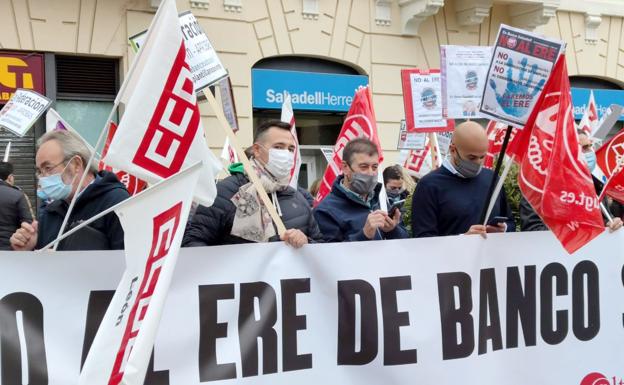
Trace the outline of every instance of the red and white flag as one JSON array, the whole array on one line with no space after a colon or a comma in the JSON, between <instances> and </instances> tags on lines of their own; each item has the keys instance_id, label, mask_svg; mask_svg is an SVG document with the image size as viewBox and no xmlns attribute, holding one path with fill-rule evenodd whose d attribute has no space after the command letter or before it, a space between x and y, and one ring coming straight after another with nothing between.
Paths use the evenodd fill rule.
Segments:
<instances>
[{"instance_id":1,"label":"red and white flag","mask_svg":"<svg viewBox=\"0 0 624 385\"><path fill-rule=\"evenodd\" d=\"M596 152L597 166L602 172L607 179L599 199L601 202L605 194L611 197L624 205L624 173L622 172L624 169L624 130L622 130L607 142Z\"/></svg>"},{"instance_id":2,"label":"red and white flag","mask_svg":"<svg viewBox=\"0 0 624 385\"><path fill-rule=\"evenodd\" d=\"M526 146L515 144L512 153L521 160L518 182L523 195L569 253L574 252L603 232L605 228L593 182L579 145L573 117L568 74L565 59L565 55L561 54L518 141Z\"/></svg>"},{"instance_id":3,"label":"red and white flag","mask_svg":"<svg viewBox=\"0 0 624 385\"><path fill-rule=\"evenodd\" d=\"M507 124L491 120L487 127L487 131L489 143L488 152L484 163L484 167L489 168L493 168L495 157L500 154L508 126ZM513 126L510 136L508 146L510 146L515 138L520 129Z\"/></svg>"},{"instance_id":4,"label":"red and white flag","mask_svg":"<svg viewBox=\"0 0 624 385\"><path fill-rule=\"evenodd\" d=\"M197 163L134 197L121 203L114 209L124 229L126 268L89 351L78 381L78 385L142 385L145 377L165 301L176 263L195 188L201 173L201 165Z\"/></svg>"},{"instance_id":5,"label":"red and white flag","mask_svg":"<svg viewBox=\"0 0 624 385\"><path fill-rule=\"evenodd\" d=\"M344 148L350 140L360 137L364 137L374 142L377 146L379 154L379 162L382 163L383 159L383 152L379 141L375 117L372 100L368 86L360 88L356 92L354 98L344 122L333 151L332 161L328 165L326 169L315 200L315 206L322 201L331 190L335 179L341 174L342 162L342 156Z\"/></svg>"},{"instance_id":6,"label":"red and white flag","mask_svg":"<svg viewBox=\"0 0 624 385\"><path fill-rule=\"evenodd\" d=\"M422 177L431 170L431 165L430 146L426 144L423 149L415 150L414 149L410 150L404 162L403 163L403 167L407 170L409 174L420 178Z\"/></svg>"},{"instance_id":7,"label":"red and white flag","mask_svg":"<svg viewBox=\"0 0 624 385\"><path fill-rule=\"evenodd\" d=\"M111 167L125 171L152 184L171 176L183 169L199 161L203 166L195 198L200 203L207 206L211 205L216 194L215 176L221 169L220 162L206 145L194 88L192 73L186 59L185 45L181 31L174 0L163 0L147 33L147 39L141 49L128 79L117 96L117 101L125 103L126 108L116 133L110 145L104 162Z\"/></svg>"},{"instance_id":8,"label":"red and white flag","mask_svg":"<svg viewBox=\"0 0 624 385\"><path fill-rule=\"evenodd\" d=\"M294 113L291 101L291 96L287 92L282 105L281 114L281 121L289 124L291 128L291 133L295 142L294 163L291 173L290 186L296 190L298 186L298 180L301 164L301 156L298 138L295 124Z\"/></svg>"},{"instance_id":9,"label":"red and white flag","mask_svg":"<svg viewBox=\"0 0 624 385\"><path fill-rule=\"evenodd\" d=\"M581 120L579 124L578 128L582 130L589 136L593 136L597 128L598 122L599 121L598 117L597 108L593 92L593 90L590 90L590 97Z\"/></svg>"},{"instance_id":10,"label":"red and white flag","mask_svg":"<svg viewBox=\"0 0 624 385\"><path fill-rule=\"evenodd\" d=\"M98 165L98 169L115 173L120 182L124 184L130 195L135 195L144 190L147 186L146 182L122 170L118 170L109 166L101 160ZM111 142L115 135L118 126L113 122L109 122L109 128L107 138L103 150L103 157L105 157L108 151Z\"/></svg>"}]
</instances>

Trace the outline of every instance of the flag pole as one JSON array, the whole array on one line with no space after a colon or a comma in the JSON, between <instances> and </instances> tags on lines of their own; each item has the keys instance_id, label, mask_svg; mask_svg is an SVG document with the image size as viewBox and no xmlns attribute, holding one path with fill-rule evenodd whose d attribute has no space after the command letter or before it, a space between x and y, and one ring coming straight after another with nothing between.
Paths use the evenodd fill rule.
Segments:
<instances>
[{"instance_id":1,"label":"flag pole","mask_svg":"<svg viewBox=\"0 0 624 385\"><path fill-rule=\"evenodd\" d=\"M513 163L513 158L509 157L505 162L505 164L502 175L498 180L496 187L493 194L491 198L487 209L487 213L485 217L486 219L490 216L493 209L496 201L504 184L504 183ZM487 223L487 219L483 223L485 226Z\"/></svg>"},{"instance_id":2,"label":"flag pole","mask_svg":"<svg viewBox=\"0 0 624 385\"><path fill-rule=\"evenodd\" d=\"M8 162L9 160L11 148L11 141L9 141L5 149L4 157L3 160L4 162Z\"/></svg>"},{"instance_id":3,"label":"flag pole","mask_svg":"<svg viewBox=\"0 0 624 385\"><path fill-rule=\"evenodd\" d=\"M502 166L503 159L505 156L506 151L510 138L512 130L513 129L511 125L508 125L506 131L504 139L499 156L497 160L496 164L490 183L489 189L484 204L481 214L480 219L478 223L486 223L489 215L487 215L489 206L493 204L491 202L496 200L497 196L494 196L494 192L498 175ZM500 189L497 191L500 192ZM502 177L499 179L503 179Z\"/></svg>"},{"instance_id":4,"label":"flag pole","mask_svg":"<svg viewBox=\"0 0 624 385\"><path fill-rule=\"evenodd\" d=\"M429 136L429 146L432 164L432 170L434 170L438 168L438 157L440 156L438 153L439 146L438 143L436 133L430 131Z\"/></svg>"},{"instance_id":5,"label":"flag pole","mask_svg":"<svg viewBox=\"0 0 624 385\"><path fill-rule=\"evenodd\" d=\"M609 212L602 202L600 202L600 207L603 213L604 214L608 221L607 223L611 223L613 221L613 217Z\"/></svg>"},{"instance_id":6,"label":"flag pole","mask_svg":"<svg viewBox=\"0 0 624 385\"><path fill-rule=\"evenodd\" d=\"M287 231L278 213L261 183L247 156L240 145L237 138L217 102L213 94L206 88L203 92L211 106L222 128L229 139L231 144L236 151L251 182L255 185L259 196L268 211L276 226L279 235L282 235ZM204 125L204 134L207 146L208 134L207 125Z\"/></svg>"}]
</instances>

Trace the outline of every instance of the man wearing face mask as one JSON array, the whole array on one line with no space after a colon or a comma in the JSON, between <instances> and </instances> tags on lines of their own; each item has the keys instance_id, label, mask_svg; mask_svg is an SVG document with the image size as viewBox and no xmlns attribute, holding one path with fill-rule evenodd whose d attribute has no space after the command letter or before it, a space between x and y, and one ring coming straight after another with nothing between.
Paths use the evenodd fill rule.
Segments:
<instances>
[{"instance_id":1,"label":"man wearing face mask","mask_svg":"<svg viewBox=\"0 0 624 385\"><path fill-rule=\"evenodd\" d=\"M423 177L417 185L413 196L411 219L414 238L466 234L479 234L485 237L487 233L493 232L516 231L512 212L507 202L504 190L499 195L490 218L506 216L507 220L485 226L479 223L480 217L491 181L493 171L482 167L488 148L488 139L484 128L476 122L464 122L456 127L449 148L449 154L443 162L442 166Z\"/></svg>"},{"instance_id":2,"label":"man wearing face mask","mask_svg":"<svg viewBox=\"0 0 624 385\"><path fill-rule=\"evenodd\" d=\"M31 222L32 220L28 205L27 198L23 192L14 184L14 169L12 164L8 162L0 162L0 250L11 250L10 244L9 240L13 233L20 227L22 222Z\"/></svg>"},{"instance_id":3,"label":"man wearing face mask","mask_svg":"<svg viewBox=\"0 0 624 385\"><path fill-rule=\"evenodd\" d=\"M217 184L217 195L213 205L209 207L199 206L195 214L187 226L182 245L188 247L275 241L280 240L271 218L258 195L256 188L250 181L240 163L234 163L229 169L231 175ZM295 142L289 125L278 120L269 120L257 128L254 143L251 149L251 163L257 174L263 187L271 199L287 230L280 239L297 249L307 243L322 241L322 236L312 214L312 209L302 194L288 185L294 163Z\"/></svg>"},{"instance_id":4,"label":"man wearing face mask","mask_svg":"<svg viewBox=\"0 0 624 385\"><path fill-rule=\"evenodd\" d=\"M70 229L110 207L126 199L129 195L124 185L120 183L114 173L103 171L98 172L94 167L90 168L82 185L78 185L91 153L80 137L73 133L65 131L54 131L45 134L39 139L36 157L36 172L39 184L37 194L44 203L39 210L39 220L31 223L23 222L20 228L10 237L11 247L15 250L31 250L40 248L55 240L57 236L73 196L79 194L74 207L65 230ZM59 243L58 250L103 250L124 248L124 232L118 219L114 212L106 215Z\"/></svg>"},{"instance_id":5,"label":"man wearing face mask","mask_svg":"<svg viewBox=\"0 0 624 385\"><path fill-rule=\"evenodd\" d=\"M377 147L372 141L364 138L358 138L350 141L343 149L342 175L336 178L331 191L318 205L314 211L315 216L326 241L331 242L378 240L387 239L399 239L409 237L406 231L400 224L401 211L396 210L391 218L387 212L380 210L379 195L381 184L377 182L378 175L379 157Z\"/></svg>"},{"instance_id":6,"label":"man wearing face mask","mask_svg":"<svg viewBox=\"0 0 624 385\"><path fill-rule=\"evenodd\" d=\"M404 201L409 196L409 192L406 188L402 168L400 165L392 165L384 169L383 174L384 186L385 186L388 199L388 206L389 210L393 205L398 205L399 209L403 212Z\"/></svg>"},{"instance_id":7,"label":"man wearing face mask","mask_svg":"<svg viewBox=\"0 0 624 385\"><path fill-rule=\"evenodd\" d=\"M530 204L523 196L520 202L520 209L521 231L547 231L548 227L546 226ZM582 130L577 131L579 143L582 152L590 172L594 171L596 167L596 155L593 146L592 139ZM605 216L605 222L610 231L612 232L621 228L623 224L622 219L616 216L610 222ZM597 195L601 193L603 186L602 182L592 175L593 180ZM606 196L602 203L607 210L609 210L608 200Z\"/></svg>"}]
</instances>

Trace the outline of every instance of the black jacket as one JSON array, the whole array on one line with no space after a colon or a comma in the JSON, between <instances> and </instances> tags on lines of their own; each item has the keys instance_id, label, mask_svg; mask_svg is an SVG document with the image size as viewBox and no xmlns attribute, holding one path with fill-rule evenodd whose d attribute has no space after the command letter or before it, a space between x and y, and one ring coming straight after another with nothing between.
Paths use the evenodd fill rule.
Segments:
<instances>
[{"instance_id":1,"label":"black jacket","mask_svg":"<svg viewBox=\"0 0 624 385\"><path fill-rule=\"evenodd\" d=\"M10 185L4 181L0 180L0 250L11 250L10 243L10 238L15 231L19 228L24 221L31 222L32 218L29 211L25 195L16 187Z\"/></svg>"},{"instance_id":2,"label":"black jacket","mask_svg":"<svg viewBox=\"0 0 624 385\"><path fill-rule=\"evenodd\" d=\"M108 208L128 198L129 194L124 186L117 178L115 174L107 171L100 171L97 175L95 181L84 190L78 198L72 212L65 231L74 227L82 221L87 220ZM124 232L116 214L112 212L97 220L60 243L57 250L111 250L124 248ZM69 205L66 200L58 200L44 205L40 208L38 234L37 249L45 246L56 239Z\"/></svg>"},{"instance_id":3,"label":"black jacket","mask_svg":"<svg viewBox=\"0 0 624 385\"><path fill-rule=\"evenodd\" d=\"M187 226L182 245L186 247L249 243L250 241L231 235L231 231L234 219L236 208L231 199L238 191L240 187L248 183L248 179L243 173L236 173L217 183L217 195L211 207L199 206L192 219ZM287 229L298 229L308 236L308 240L316 242L322 241L322 235L312 214L311 207L301 193L289 187L285 191L277 192L277 196L282 213L282 219ZM279 237L275 236L269 241L279 241Z\"/></svg>"}]
</instances>

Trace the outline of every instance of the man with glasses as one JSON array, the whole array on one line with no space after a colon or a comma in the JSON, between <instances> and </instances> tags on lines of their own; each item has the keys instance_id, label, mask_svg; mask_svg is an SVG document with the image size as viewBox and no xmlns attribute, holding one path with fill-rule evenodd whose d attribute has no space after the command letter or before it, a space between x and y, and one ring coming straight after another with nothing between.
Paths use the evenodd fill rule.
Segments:
<instances>
[{"instance_id":1,"label":"man with glasses","mask_svg":"<svg viewBox=\"0 0 624 385\"><path fill-rule=\"evenodd\" d=\"M377 146L371 140L364 138L352 139L343 149L342 175L336 178L331 191L318 205L314 211L315 216L321 231L324 235L326 242L360 241L407 238L408 234L400 224L401 213L398 209L390 214L380 209L379 198L381 183L376 182L378 178L379 156Z\"/></svg>"},{"instance_id":2,"label":"man with glasses","mask_svg":"<svg viewBox=\"0 0 624 385\"><path fill-rule=\"evenodd\" d=\"M129 195L124 185L120 183L114 173L103 171L98 172L94 165L90 167L82 185L78 185L90 157L90 151L79 136L67 131L53 131L42 136L38 142L38 150L36 156L36 173L38 180L37 196L44 202L39 211L39 220L31 223L23 222L20 228L11 236L10 243L13 250L31 250L41 248L55 240L68 210L68 206L75 194L79 194L75 206L67 223L66 231L112 206L126 199ZM115 213L110 213L64 240L59 245L58 250L103 250L124 248L124 232Z\"/></svg>"}]
</instances>

